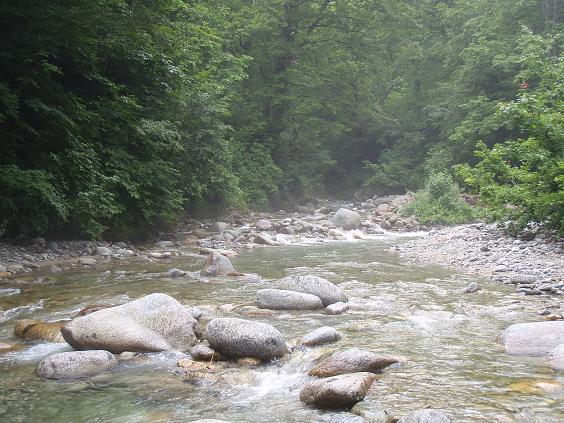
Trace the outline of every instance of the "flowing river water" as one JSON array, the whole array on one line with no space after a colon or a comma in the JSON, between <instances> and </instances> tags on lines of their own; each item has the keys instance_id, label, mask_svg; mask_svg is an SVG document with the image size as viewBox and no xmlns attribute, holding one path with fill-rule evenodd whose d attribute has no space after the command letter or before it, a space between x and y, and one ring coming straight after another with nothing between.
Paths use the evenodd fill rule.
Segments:
<instances>
[{"instance_id":1,"label":"flowing river water","mask_svg":"<svg viewBox=\"0 0 564 423\"><path fill-rule=\"evenodd\" d=\"M289 342L320 326L334 326L344 337L337 343L305 350L298 349L285 360L242 371L251 375L244 384L188 382L175 366L180 354L167 353L149 354L124 361L111 371L85 380L66 382L40 379L34 372L39 361L47 355L69 349L66 345L27 341L24 350L0 355L0 422L188 422L201 418L215 418L238 422L345 422L349 413L316 410L299 403L299 391L309 378L306 374L316 361L330 353L350 347L357 347L380 353L406 356L408 362L385 369L366 397L364 405L367 410L386 410L397 417L428 406L445 410L455 422L496 422L551 423L564 422L564 377L549 369L542 358L508 356L495 340L499 332L512 323L539 320L537 314L547 299L520 296L510 287L477 279L483 289L475 294L462 294L463 288L476 279L436 266L406 264L389 247L402 240L389 235L370 240L259 248L243 252L231 261L239 271L261 275L261 282L220 279L205 284L193 277L168 278L163 272L172 267L195 271L200 268L203 259L181 256L164 263L130 262L113 262L103 269L85 270L49 276L47 283L21 285L21 291L0 290L0 342L15 342L12 331L16 319L30 318L51 321L71 318L86 305L103 302L118 304L154 292L167 293L187 305L216 305L218 315L246 318L243 312L245 305L253 304L257 289L271 286L272 280L291 274L313 274L324 277L339 285L349 296L351 309L341 316L330 316L321 311L279 311L270 316L254 318L277 327Z\"/></svg>"}]
</instances>

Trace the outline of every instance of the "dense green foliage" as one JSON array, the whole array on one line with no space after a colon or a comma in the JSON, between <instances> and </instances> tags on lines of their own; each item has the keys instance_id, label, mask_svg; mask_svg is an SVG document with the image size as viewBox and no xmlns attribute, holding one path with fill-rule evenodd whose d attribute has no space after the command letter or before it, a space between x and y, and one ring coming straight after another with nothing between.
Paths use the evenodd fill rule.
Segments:
<instances>
[{"instance_id":1,"label":"dense green foliage","mask_svg":"<svg viewBox=\"0 0 564 423\"><path fill-rule=\"evenodd\" d=\"M430 175L426 181L424 188L417 192L413 201L404 208L404 212L410 215L414 215L422 223L456 224L468 222L475 217L475 211L464 200L460 195L459 188L454 182L449 174L442 172L438 172Z\"/></svg>"},{"instance_id":2,"label":"dense green foliage","mask_svg":"<svg viewBox=\"0 0 564 423\"><path fill-rule=\"evenodd\" d=\"M498 213L524 222L532 218L562 228L562 95L561 34L564 9L558 0L308 0L154 0L76 0L41 2L5 0L0 7L0 137L0 235L27 236L59 232L66 236L113 237L141 236L160 226L173 223L185 213L217 213L230 208L271 205L317 195L352 196L360 187L367 196L419 188L429 175L457 168L458 175ZM527 91L518 86L527 80Z\"/></svg>"}]
</instances>

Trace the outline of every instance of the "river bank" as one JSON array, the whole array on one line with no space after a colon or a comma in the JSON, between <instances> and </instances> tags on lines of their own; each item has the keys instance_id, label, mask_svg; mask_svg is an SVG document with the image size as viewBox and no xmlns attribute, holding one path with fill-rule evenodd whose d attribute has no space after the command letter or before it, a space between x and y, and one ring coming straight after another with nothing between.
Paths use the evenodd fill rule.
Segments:
<instances>
[{"instance_id":1,"label":"river bank","mask_svg":"<svg viewBox=\"0 0 564 423\"><path fill-rule=\"evenodd\" d=\"M160 233L159 240L138 245L124 242L84 241L48 241L38 237L26 245L0 244L0 281L6 281L19 274L31 273L39 269L55 274L77 268L102 266L115 261L129 262L133 261L164 262L171 257L205 255L216 250L227 256L236 256L239 252L259 247L306 243L317 243L370 238L397 232L415 238L391 247L404 258L414 262L433 263L454 268L467 273L507 284L514 284L518 292L528 295L564 295L564 242L539 234L520 239L508 236L494 225L481 223L449 227L439 229L426 227L413 218L401 215L401 209L411 198L410 194L376 198L361 202L321 201L296 207L294 211L280 211L272 213L257 212L230 216L221 221L206 219L185 221L176 231ZM347 209L345 215L336 217L338 210Z\"/></svg>"}]
</instances>

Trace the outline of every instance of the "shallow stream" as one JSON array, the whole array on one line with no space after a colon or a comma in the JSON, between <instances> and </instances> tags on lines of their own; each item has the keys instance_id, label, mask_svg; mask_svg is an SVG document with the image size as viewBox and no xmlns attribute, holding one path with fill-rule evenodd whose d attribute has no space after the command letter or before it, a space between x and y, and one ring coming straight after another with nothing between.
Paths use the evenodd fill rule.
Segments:
<instances>
[{"instance_id":1,"label":"shallow stream","mask_svg":"<svg viewBox=\"0 0 564 423\"><path fill-rule=\"evenodd\" d=\"M519 296L512 287L478 280L483 289L475 294L462 294L463 288L476 279L440 267L406 264L389 249L399 238L384 236L371 240L260 248L243 252L232 261L238 271L261 275L262 282L241 282L230 279L204 283L191 277L169 278L162 273L173 267L195 271L201 267L202 259L177 256L166 263L114 262L103 269L77 271L48 276L47 283L4 286L0 290L0 342L16 342L12 333L15 320L26 318L50 321L72 318L83 306L103 302L117 304L154 292L168 293L185 305L225 305L216 312L220 315L247 318L244 314L245 305L253 304L256 290L271 286L272 280L291 274L316 274L342 286L349 297L351 310L342 316L330 316L322 312L276 312L271 316L255 319L274 325L290 341L320 326L333 326L343 334L342 340L328 346L296 351L286 360L252 369L252 383L234 386L228 383L189 383L176 369L178 354L162 353L139 357L122 363L112 371L86 380L63 382L39 379L34 372L37 363L47 355L68 349L65 345L29 341L21 351L0 355L0 422L188 422L200 418L215 418L238 422L342 422L351 414L316 410L302 405L298 397L300 389L309 378L305 373L320 358L334 351L354 346L381 353L407 356L408 362L385 369L364 400L367 409L384 409L397 417L428 406L445 410L455 422L489 422L564 423L564 377L549 369L541 358L508 356L496 341L498 333L511 323L538 320L537 314L548 299Z\"/></svg>"}]
</instances>

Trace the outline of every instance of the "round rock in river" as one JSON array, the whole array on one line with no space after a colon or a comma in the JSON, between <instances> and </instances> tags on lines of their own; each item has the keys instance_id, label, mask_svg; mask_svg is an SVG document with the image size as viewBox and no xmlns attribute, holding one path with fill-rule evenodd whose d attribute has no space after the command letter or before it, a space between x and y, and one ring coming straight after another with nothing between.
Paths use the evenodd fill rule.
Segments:
<instances>
[{"instance_id":1,"label":"round rock in river","mask_svg":"<svg viewBox=\"0 0 564 423\"><path fill-rule=\"evenodd\" d=\"M443 412L438 410L428 409L422 409L414 412L403 418L399 419L398 423L452 423L451 419Z\"/></svg>"},{"instance_id":2,"label":"round rock in river","mask_svg":"<svg viewBox=\"0 0 564 423\"><path fill-rule=\"evenodd\" d=\"M203 267L200 273L203 276L221 276L235 274L237 273L230 260L225 256L219 253L214 251L209 254L206 259Z\"/></svg>"},{"instance_id":3,"label":"round rock in river","mask_svg":"<svg viewBox=\"0 0 564 423\"><path fill-rule=\"evenodd\" d=\"M73 348L81 350L102 349L117 354L127 351L136 352L150 352L175 350L186 351L197 343L196 334L200 330L189 310L167 294L155 293L122 305L101 310L75 319L64 326L61 330L64 338Z\"/></svg>"},{"instance_id":4,"label":"round rock in river","mask_svg":"<svg viewBox=\"0 0 564 423\"><path fill-rule=\"evenodd\" d=\"M340 208L331 218L330 220L335 226L340 227L347 230L357 228L361 223L361 216L357 213L353 211L344 208Z\"/></svg>"},{"instance_id":5,"label":"round rock in river","mask_svg":"<svg viewBox=\"0 0 564 423\"><path fill-rule=\"evenodd\" d=\"M325 326L314 330L303 336L301 340L301 344L305 346L315 346L335 342L341 339L341 335L335 328Z\"/></svg>"},{"instance_id":6,"label":"round rock in river","mask_svg":"<svg viewBox=\"0 0 564 423\"><path fill-rule=\"evenodd\" d=\"M275 310L312 310L322 308L323 306L321 299L314 295L300 292L276 289L262 289L257 292L257 305L261 308Z\"/></svg>"},{"instance_id":7,"label":"round rock in river","mask_svg":"<svg viewBox=\"0 0 564 423\"><path fill-rule=\"evenodd\" d=\"M77 351L65 352L52 355L44 359L38 366L36 371L39 376L50 379L72 379L96 375L110 369L118 364L117 360L111 352L100 350L93 350L89 351Z\"/></svg>"},{"instance_id":8,"label":"round rock in river","mask_svg":"<svg viewBox=\"0 0 564 423\"><path fill-rule=\"evenodd\" d=\"M368 373L352 373L313 381L306 384L300 393L300 400L306 404L315 406L319 408L336 409L343 409L350 408L358 402L363 400L375 379L375 375Z\"/></svg>"},{"instance_id":9,"label":"round rock in river","mask_svg":"<svg viewBox=\"0 0 564 423\"><path fill-rule=\"evenodd\" d=\"M400 361L399 357L384 356L360 349L353 348L348 350L338 352L329 357L310 370L309 375L320 377L327 377L358 372L378 372L384 368Z\"/></svg>"},{"instance_id":10,"label":"round rock in river","mask_svg":"<svg viewBox=\"0 0 564 423\"><path fill-rule=\"evenodd\" d=\"M317 276L307 275L309 276L299 276L293 275L284 278L277 283L278 289L301 292L314 295L320 298L324 306L339 302L347 302L348 300L346 296L339 287L325 279Z\"/></svg>"},{"instance_id":11,"label":"round rock in river","mask_svg":"<svg viewBox=\"0 0 564 423\"><path fill-rule=\"evenodd\" d=\"M507 353L517 355L529 355L536 356L543 355L549 352L564 341L564 321L545 321L541 322L522 323L510 325L501 335L501 340L505 347Z\"/></svg>"},{"instance_id":12,"label":"round rock in river","mask_svg":"<svg viewBox=\"0 0 564 423\"><path fill-rule=\"evenodd\" d=\"M287 352L287 347L284 339L278 330L272 326L264 323L250 321L234 318L217 318L210 321L205 330L204 337L209 343L212 348L223 356L230 358L238 358L251 357L266 361L285 355Z\"/></svg>"}]
</instances>

